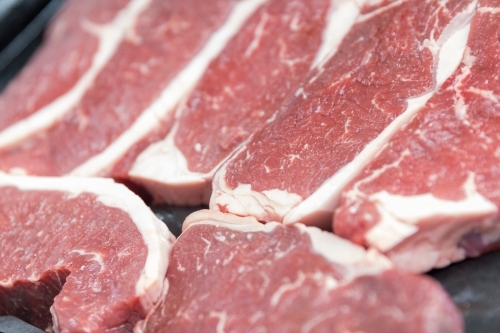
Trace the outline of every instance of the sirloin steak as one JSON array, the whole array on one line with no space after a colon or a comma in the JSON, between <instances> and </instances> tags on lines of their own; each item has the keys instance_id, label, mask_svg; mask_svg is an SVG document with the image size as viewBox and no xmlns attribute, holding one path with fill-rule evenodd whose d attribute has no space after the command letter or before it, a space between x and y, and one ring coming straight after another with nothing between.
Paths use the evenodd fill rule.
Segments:
<instances>
[{"instance_id":1,"label":"sirloin steak","mask_svg":"<svg viewBox=\"0 0 500 333\"><path fill-rule=\"evenodd\" d=\"M14 79L0 96L0 131L4 129L18 121L40 111L50 113L49 109L57 108L74 101L87 89L93 78L107 62L109 55L113 53L117 43L124 38L124 29L126 25L119 17L125 17L133 22L136 15L143 9L139 5L132 6L131 0L109 0L104 2L99 0L68 0L65 8L51 25L45 36L45 46L37 51L31 60L29 66L25 66L20 74ZM114 34L108 37L105 42L104 56L98 58L94 57L98 51L104 49L104 42L90 29L94 25L105 26L113 30Z\"/></svg>"},{"instance_id":2,"label":"sirloin steak","mask_svg":"<svg viewBox=\"0 0 500 333\"><path fill-rule=\"evenodd\" d=\"M381 149L395 131L405 125L436 90L453 72L460 62L477 1L431 1L409 0L367 2L361 8L354 24L339 46L337 52L314 68L302 86L286 100L274 119L256 131L249 142L218 171L214 179L214 189L209 208L244 216L251 215L262 221L297 222L329 227L334 209L338 206L341 191Z\"/></svg>"},{"instance_id":3,"label":"sirloin steak","mask_svg":"<svg viewBox=\"0 0 500 333\"><path fill-rule=\"evenodd\" d=\"M285 226L278 223L261 224L251 217L244 218L213 211L199 211L189 216L184 223L187 228L174 245L167 275L170 286L166 297L151 316L145 328L147 333L168 332L185 333L200 332L321 332L338 333L353 332L376 333L384 332L413 333L463 333L462 321L458 311L450 299L437 283L426 277L412 275L392 269L388 260L375 251L368 251L330 233L300 224Z\"/></svg>"},{"instance_id":4,"label":"sirloin steak","mask_svg":"<svg viewBox=\"0 0 500 333\"><path fill-rule=\"evenodd\" d=\"M500 183L500 137L499 133L500 123L500 1L481 0L471 24L467 47L460 66L406 128L398 132L383 150L344 191L341 206L335 214L334 223L335 232L358 243L374 247L387 254L398 266L414 272L422 272L489 251L500 248L500 194L498 190Z\"/></svg>"},{"instance_id":5,"label":"sirloin steak","mask_svg":"<svg viewBox=\"0 0 500 333\"><path fill-rule=\"evenodd\" d=\"M12 315L22 319L43 330L52 329L57 332L131 332L158 300L163 289L169 285L164 282L170 251L174 238L163 223L158 220L142 200L123 186L106 179L16 177L0 174L0 247L2 251L0 262L0 315Z\"/></svg>"},{"instance_id":6,"label":"sirloin steak","mask_svg":"<svg viewBox=\"0 0 500 333\"><path fill-rule=\"evenodd\" d=\"M127 161L133 161L135 155L150 142L167 135L172 118L171 110L192 87L205 68L204 62L208 63L213 55L202 54L202 61L198 60L193 69L189 66L208 44L212 46L212 53L218 54L217 47L222 49L229 37L220 36L210 43L227 18L232 24L232 29L238 30L238 24L245 20L246 11L250 11L263 0L216 0L212 2L164 0L131 0L110 24L88 21L78 21L82 26L98 39L99 46L94 55L93 64L74 88L49 105L0 132L0 168L8 172L41 175L104 175L118 177L127 170ZM59 63L61 67L71 67L72 63ZM162 122L164 128L159 133L157 128ZM36 61L32 66L45 66ZM186 66L191 70L181 75ZM97 10L101 3L94 3Z\"/></svg>"},{"instance_id":7,"label":"sirloin steak","mask_svg":"<svg viewBox=\"0 0 500 333\"><path fill-rule=\"evenodd\" d=\"M353 1L325 0L268 0L248 20L219 56L211 63L204 75L185 103L178 109L179 118L173 129L163 141L153 144L139 156L130 173L131 177L148 188L159 201L182 205L208 204L212 190L211 186L213 175L223 161L229 157L255 130L261 126L276 112L287 95L297 89L307 74L314 61L333 51L349 25L349 18L344 7L354 7Z\"/></svg>"}]
</instances>

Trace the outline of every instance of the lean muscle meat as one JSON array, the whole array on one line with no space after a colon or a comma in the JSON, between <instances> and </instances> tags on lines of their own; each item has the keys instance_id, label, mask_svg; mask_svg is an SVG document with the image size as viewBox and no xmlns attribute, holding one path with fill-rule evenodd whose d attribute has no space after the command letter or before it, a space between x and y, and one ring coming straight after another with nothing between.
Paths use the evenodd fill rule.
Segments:
<instances>
[{"instance_id":1,"label":"lean muscle meat","mask_svg":"<svg viewBox=\"0 0 500 333\"><path fill-rule=\"evenodd\" d=\"M376 333L384 332L413 333L463 333L461 316L450 299L437 283L427 277L415 276L392 269L388 260L375 251L368 251L332 234L299 224L287 226L277 223L261 224L251 217L243 218L214 211L200 211L189 216L184 224L187 228L174 245L167 275L170 285L169 292L150 318L144 331L149 333L170 332L321 332L336 333L353 332Z\"/></svg>"},{"instance_id":2,"label":"lean muscle meat","mask_svg":"<svg viewBox=\"0 0 500 333\"><path fill-rule=\"evenodd\" d=\"M8 176L1 174L0 179L0 246L2 250L0 262L0 315L14 315L42 329L53 329L57 332L131 332L158 300L163 289L169 285L164 282L170 251L174 238L165 226L138 197L123 186L106 179L40 178Z\"/></svg>"},{"instance_id":3,"label":"lean muscle meat","mask_svg":"<svg viewBox=\"0 0 500 333\"><path fill-rule=\"evenodd\" d=\"M332 213L339 203L341 191L381 149L394 132L406 124L454 71L460 63L469 31L471 18L475 11L477 1L430 1L410 0L367 2L361 9L354 24L332 57L325 59L314 68L302 86L286 100L274 119L257 131L246 145L217 172L214 181L214 190L210 204L211 208L244 216L251 215L262 221L302 222L326 227L331 224Z\"/></svg>"},{"instance_id":4,"label":"lean muscle meat","mask_svg":"<svg viewBox=\"0 0 500 333\"><path fill-rule=\"evenodd\" d=\"M13 124L0 132L0 169L9 172L42 175L105 175L117 178L126 173L135 156L152 141L162 139L170 128L173 109L192 88L213 58L219 53L251 13L261 4L262 0L216 0L211 2L192 0L184 1L170 0L130 0L110 23L103 24L89 20L82 21L72 16L93 38L95 45L92 63L73 88L51 103L19 122ZM79 5L80 1L69 3L68 11ZM92 1L97 11L103 2ZM52 52L57 52L57 46L49 44L46 48L52 48ZM59 63L60 67L71 67L73 63ZM35 62L31 66L46 66L42 63ZM76 52L86 47L82 44ZM23 96L17 96L16 100L22 100ZM22 77L17 84L22 85Z\"/></svg>"},{"instance_id":5,"label":"lean muscle meat","mask_svg":"<svg viewBox=\"0 0 500 333\"><path fill-rule=\"evenodd\" d=\"M264 124L280 107L286 96L300 86L314 62L333 52L352 22L349 15L356 5L353 1L337 0L268 0L249 19L220 55L210 65L194 91L190 95L186 103L178 109L179 119L166 139L153 145L140 155L130 173L133 179L145 185L155 196L157 200L182 205L208 203L212 190L211 186L213 175L222 162L258 128Z\"/></svg>"},{"instance_id":6,"label":"lean muscle meat","mask_svg":"<svg viewBox=\"0 0 500 333\"><path fill-rule=\"evenodd\" d=\"M499 189L500 138L498 129L500 125L500 25L500 1L481 0L472 21L467 47L460 66L406 128L397 133L384 149L344 191L341 206L334 217L334 228L336 232L358 243L372 246L384 252L399 266L411 271L424 271L483 253L500 247L500 195Z\"/></svg>"},{"instance_id":7,"label":"lean muscle meat","mask_svg":"<svg viewBox=\"0 0 500 333\"><path fill-rule=\"evenodd\" d=\"M36 112L51 113L48 109L61 108L65 104L70 104L84 92L93 79L107 62L119 42L123 39L126 26L125 19L133 22L135 17L143 10L138 1L134 1L134 5L129 4L130 0L110 0L106 1L94 0L68 0L65 8L50 27L45 36L45 46L39 50L30 62L0 96L0 131ZM113 34L104 45L93 31L92 27L97 25L105 26L113 30ZM94 57L99 51L104 52L104 56Z\"/></svg>"}]
</instances>

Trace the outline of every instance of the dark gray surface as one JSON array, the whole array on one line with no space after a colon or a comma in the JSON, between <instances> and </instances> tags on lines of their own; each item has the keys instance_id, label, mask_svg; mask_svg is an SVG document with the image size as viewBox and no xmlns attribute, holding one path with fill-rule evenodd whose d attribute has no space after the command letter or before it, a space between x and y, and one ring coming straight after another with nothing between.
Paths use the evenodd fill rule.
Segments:
<instances>
[{"instance_id":1,"label":"dark gray surface","mask_svg":"<svg viewBox=\"0 0 500 333\"><path fill-rule=\"evenodd\" d=\"M4 17L0 22L0 91L4 89L9 80L12 79L19 70L26 62L42 41L42 34L46 26L65 0L25 0L6 3L2 6L2 0L0 0L0 5Z\"/></svg>"},{"instance_id":2,"label":"dark gray surface","mask_svg":"<svg viewBox=\"0 0 500 333\"><path fill-rule=\"evenodd\" d=\"M0 317L0 333L42 333L45 332L41 330L28 324L23 321L11 316Z\"/></svg>"},{"instance_id":3,"label":"dark gray surface","mask_svg":"<svg viewBox=\"0 0 500 333\"><path fill-rule=\"evenodd\" d=\"M477 258L468 260L455 264L443 269L432 271L429 275L437 279L448 292L464 315L467 333L500 333L500 252L496 252Z\"/></svg>"},{"instance_id":4,"label":"dark gray surface","mask_svg":"<svg viewBox=\"0 0 500 333\"><path fill-rule=\"evenodd\" d=\"M205 209L209 207L181 207L162 205L152 205L151 208L158 218L164 222L172 233L177 237L181 234L182 230L182 223L187 216L196 210Z\"/></svg>"}]
</instances>

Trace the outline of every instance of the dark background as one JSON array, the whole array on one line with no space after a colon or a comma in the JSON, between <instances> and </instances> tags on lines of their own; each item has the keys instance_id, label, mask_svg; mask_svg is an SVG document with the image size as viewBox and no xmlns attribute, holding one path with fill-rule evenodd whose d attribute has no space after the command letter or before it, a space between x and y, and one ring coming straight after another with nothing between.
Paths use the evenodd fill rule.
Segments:
<instances>
[{"instance_id":1,"label":"dark background","mask_svg":"<svg viewBox=\"0 0 500 333\"><path fill-rule=\"evenodd\" d=\"M500 253L492 253L473 260L469 260L438 270L434 270L428 274L432 277L437 279L450 294L459 308L463 313L466 325L466 333L500 333ZM38 46L42 43L44 28L65 0L0 0L0 92L29 59ZM176 236L180 234L183 220L191 212L199 208L189 208L166 206L152 206L153 210L160 219L166 223L169 228ZM36 332L31 326L25 326L14 318L0 317L0 333L27 333Z\"/></svg>"}]
</instances>

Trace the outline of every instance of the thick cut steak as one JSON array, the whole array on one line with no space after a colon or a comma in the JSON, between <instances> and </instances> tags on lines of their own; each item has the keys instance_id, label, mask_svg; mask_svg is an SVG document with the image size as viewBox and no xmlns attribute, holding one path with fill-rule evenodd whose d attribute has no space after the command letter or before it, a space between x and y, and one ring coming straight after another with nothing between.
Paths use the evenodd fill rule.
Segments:
<instances>
[{"instance_id":1,"label":"thick cut steak","mask_svg":"<svg viewBox=\"0 0 500 333\"><path fill-rule=\"evenodd\" d=\"M127 14L128 18L136 14L129 9L131 0L110 0L105 2L98 0L68 0L66 7L52 24L45 37L45 47L39 50L31 61L30 65L25 67L21 73L6 89L0 97L0 131L16 122L36 112L49 109L68 102L62 101L72 98L63 96L77 95L86 89L87 83L99 70L106 59L99 59L95 57L98 50L104 47L91 28L94 24L113 27L115 35L114 39L119 40L123 38L123 24L119 24L118 16ZM112 52L115 45L107 45L108 51Z\"/></svg>"},{"instance_id":2,"label":"thick cut steak","mask_svg":"<svg viewBox=\"0 0 500 333\"><path fill-rule=\"evenodd\" d=\"M286 96L298 88L316 59L332 52L341 36L348 28L338 29L339 24L349 25L349 17L344 9L356 6L350 1L326 0L268 0L245 24L220 55L210 65L195 89L178 111L180 117L173 129L163 141L154 144L140 155L131 172L133 179L142 183L154 194L157 200L182 205L208 204L212 190L211 186L213 175L222 162L258 128L264 124L280 107Z\"/></svg>"},{"instance_id":3,"label":"thick cut steak","mask_svg":"<svg viewBox=\"0 0 500 333\"><path fill-rule=\"evenodd\" d=\"M358 243L375 247L384 252L399 266L409 270L419 272L447 265L452 262L475 256L500 246L500 221L498 209L500 202L499 182L500 140L498 129L500 125L500 25L500 1L479 0L479 6L472 22L467 47L460 66L406 128L397 133L384 149L344 191L341 206L334 217L334 228L336 232Z\"/></svg>"},{"instance_id":4,"label":"thick cut steak","mask_svg":"<svg viewBox=\"0 0 500 333\"><path fill-rule=\"evenodd\" d=\"M469 30L469 21L475 10L476 1L429 1L412 0L367 2L361 9L354 25L345 37L334 55L318 64L301 87L286 100L274 119L257 131L243 149L220 169L214 179L214 190L209 207L241 215L252 215L263 221L301 222L325 226L330 225L333 212L338 205L341 190L380 150L394 132L408 122L415 113L456 68L459 64Z\"/></svg>"},{"instance_id":5,"label":"thick cut steak","mask_svg":"<svg viewBox=\"0 0 500 333\"><path fill-rule=\"evenodd\" d=\"M149 319L144 332L320 332L339 333L343 332L454 333L463 332L461 316L450 299L437 283L427 277L415 276L392 269L388 260L375 251L366 251L361 247L319 229L298 224L286 226L278 223L261 224L253 218L245 218L214 211L199 211L185 219L187 228L174 245L167 275L170 285L168 294Z\"/></svg>"},{"instance_id":6,"label":"thick cut steak","mask_svg":"<svg viewBox=\"0 0 500 333\"><path fill-rule=\"evenodd\" d=\"M57 332L131 332L153 307L168 284L164 282L170 251L174 238L165 226L138 197L123 186L106 179L43 178L7 176L2 174L0 178L0 246L2 250L0 262L0 315L14 315L44 330L53 328Z\"/></svg>"},{"instance_id":7,"label":"thick cut steak","mask_svg":"<svg viewBox=\"0 0 500 333\"><path fill-rule=\"evenodd\" d=\"M208 64L220 51L246 18L263 0L218 0L209 2L192 0L185 1L167 0L132 0L110 25L100 25L92 22L82 23L98 38L101 47L94 57L101 66L87 82L85 87L77 91L78 96L65 94L58 100L67 102L53 104L0 132L0 169L10 172L44 175L61 175L70 173L76 175L110 175L117 178L127 172L136 154L153 140L163 138L169 129L172 118L172 110L198 80ZM118 40L114 30L117 25L123 27L122 38Z\"/></svg>"}]
</instances>

